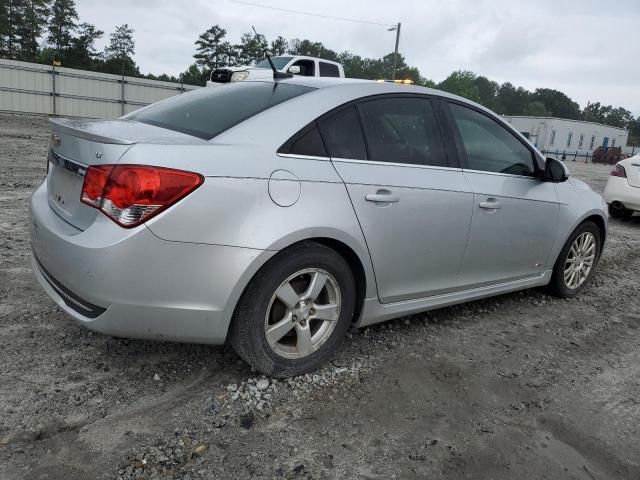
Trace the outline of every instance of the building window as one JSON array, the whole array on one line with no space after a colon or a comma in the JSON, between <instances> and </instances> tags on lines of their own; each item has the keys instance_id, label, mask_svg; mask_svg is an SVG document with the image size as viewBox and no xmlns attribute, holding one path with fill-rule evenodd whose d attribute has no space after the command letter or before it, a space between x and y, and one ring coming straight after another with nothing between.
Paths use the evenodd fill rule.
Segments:
<instances>
[{"instance_id":1,"label":"building window","mask_svg":"<svg viewBox=\"0 0 640 480\"><path fill-rule=\"evenodd\" d=\"M592 135L590 142L590 145L589 150L593 150L594 145L596 137L594 136L596 135Z\"/></svg>"},{"instance_id":2,"label":"building window","mask_svg":"<svg viewBox=\"0 0 640 480\"><path fill-rule=\"evenodd\" d=\"M551 133L550 146L554 146L555 142L556 132L556 130L552 130Z\"/></svg>"},{"instance_id":3,"label":"building window","mask_svg":"<svg viewBox=\"0 0 640 480\"><path fill-rule=\"evenodd\" d=\"M567 147L571 147L572 140L573 136L573 133L571 132L569 132L567 142Z\"/></svg>"},{"instance_id":4,"label":"building window","mask_svg":"<svg viewBox=\"0 0 640 480\"><path fill-rule=\"evenodd\" d=\"M578 149L582 149L583 146L584 134L581 134L579 138L579 140Z\"/></svg>"}]
</instances>

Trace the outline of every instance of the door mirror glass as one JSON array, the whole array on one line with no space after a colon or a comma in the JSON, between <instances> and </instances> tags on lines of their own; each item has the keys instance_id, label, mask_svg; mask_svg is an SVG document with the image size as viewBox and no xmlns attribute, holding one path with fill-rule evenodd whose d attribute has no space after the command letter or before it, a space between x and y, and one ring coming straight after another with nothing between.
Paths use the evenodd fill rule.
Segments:
<instances>
[{"instance_id":1,"label":"door mirror glass","mask_svg":"<svg viewBox=\"0 0 640 480\"><path fill-rule=\"evenodd\" d=\"M568 171L565 165L560 161L549 156L546 160L544 178L546 181L557 182L565 182L568 178Z\"/></svg>"},{"instance_id":2,"label":"door mirror glass","mask_svg":"<svg viewBox=\"0 0 640 480\"><path fill-rule=\"evenodd\" d=\"M300 74L300 66L296 65L292 65L294 66L289 67L288 72L295 75Z\"/></svg>"}]
</instances>

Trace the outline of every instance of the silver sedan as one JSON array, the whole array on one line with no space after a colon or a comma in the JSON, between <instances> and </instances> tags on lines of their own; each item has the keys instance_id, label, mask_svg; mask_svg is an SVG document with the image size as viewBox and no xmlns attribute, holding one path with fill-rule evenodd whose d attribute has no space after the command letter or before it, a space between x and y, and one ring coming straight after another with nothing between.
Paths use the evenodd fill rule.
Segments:
<instances>
[{"instance_id":1,"label":"silver sedan","mask_svg":"<svg viewBox=\"0 0 640 480\"><path fill-rule=\"evenodd\" d=\"M585 184L570 177L562 162L546 158L502 119L481 106L443 92L408 85L354 80L293 78L233 83L176 96L113 121L54 119L46 181L33 195L31 206L33 270L41 285L65 312L90 329L115 336L219 344L229 340L240 356L262 373L280 376L298 375L316 368L333 355L350 326L362 327L391 318L540 285L563 297L576 296L592 277L603 248L607 226L606 204Z\"/></svg>"}]
</instances>

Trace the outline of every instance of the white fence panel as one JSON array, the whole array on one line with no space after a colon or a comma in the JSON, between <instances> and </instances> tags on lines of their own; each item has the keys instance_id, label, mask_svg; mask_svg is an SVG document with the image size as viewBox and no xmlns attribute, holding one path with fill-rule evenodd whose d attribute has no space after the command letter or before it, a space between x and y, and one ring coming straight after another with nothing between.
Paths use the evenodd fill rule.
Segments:
<instances>
[{"instance_id":1,"label":"white fence panel","mask_svg":"<svg viewBox=\"0 0 640 480\"><path fill-rule=\"evenodd\" d=\"M16 112L96 118L114 118L160 100L201 87L124 76L124 89L121 76L116 75L0 59L0 110Z\"/></svg>"}]
</instances>

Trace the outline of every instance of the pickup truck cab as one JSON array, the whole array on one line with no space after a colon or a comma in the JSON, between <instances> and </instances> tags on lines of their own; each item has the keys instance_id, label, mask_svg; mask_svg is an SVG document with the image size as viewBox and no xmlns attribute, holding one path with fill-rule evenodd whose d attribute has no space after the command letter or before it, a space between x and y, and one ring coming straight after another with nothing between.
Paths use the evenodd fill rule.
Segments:
<instances>
[{"instance_id":1,"label":"pickup truck cab","mask_svg":"<svg viewBox=\"0 0 640 480\"><path fill-rule=\"evenodd\" d=\"M275 68L280 71L290 73L295 75L313 77L328 77L345 78L343 66L339 63L314 57L302 56L277 56L272 58ZM213 70L209 79L206 83L207 87L217 86L224 83L240 81L251 79L256 80L264 78L272 78L271 68L267 59L265 59L252 66L223 67Z\"/></svg>"}]
</instances>

